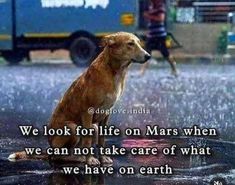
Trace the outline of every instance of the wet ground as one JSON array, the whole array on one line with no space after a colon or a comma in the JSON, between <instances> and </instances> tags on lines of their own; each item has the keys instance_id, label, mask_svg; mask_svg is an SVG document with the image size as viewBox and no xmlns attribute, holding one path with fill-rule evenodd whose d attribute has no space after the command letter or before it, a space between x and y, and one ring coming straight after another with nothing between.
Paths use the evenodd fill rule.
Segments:
<instances>
[{"instance_id":1,"label":"wet ground","mask_svg":"<svg viewBox=\"0 0 235 185\"><path fill-rule=\"evenodd\" d=\"M196 124L202 127L212 127L217 129L220 134L217 138L206 139L196 138L177 138L137 139L133 140L124 138L109 141L109 143L127 147L136 146L168 146L173 143L184 146L192 144L199 146L210 146L214 152L212 157L187 157L177 156L168 158L164 156L146 157L134 157L128 156L115 158L114 166L129 165L139 166L144 165L159 165L168 163L175 168L174 175L170 176L144 176L138 175L130 176L121 176L117 174L111 176L85 177L76 175L64 176L56 165L40 161L24 161L13 163L7 161L7 156L12 152L22 149L26 146L36 146L46 148L47 144L46 138L25 138L21 136L17 125L32 124L40 128L47 123L52 111L62 95L72 82L85 69L66 64L40 64L30 65L14 66L1 65L0 70L0 166L0 184L54 184L127 184L177 184L210 184L214 178L222 178L229 184L235 184L235 134L235 72L235 65L179 65L181 73L179 77L175 78L170 75L168 65L164 64L154 65L152 69L146 71L145 76L139 76L139 66L134 66L128 76L125 92L115 108L130 111L134 109L140 111L139 114L133 113L113 113L110 123L121 127L139 127L144 129L146 125L158 125L162 127L188 127Z\"/></svg>"}]
</instances>

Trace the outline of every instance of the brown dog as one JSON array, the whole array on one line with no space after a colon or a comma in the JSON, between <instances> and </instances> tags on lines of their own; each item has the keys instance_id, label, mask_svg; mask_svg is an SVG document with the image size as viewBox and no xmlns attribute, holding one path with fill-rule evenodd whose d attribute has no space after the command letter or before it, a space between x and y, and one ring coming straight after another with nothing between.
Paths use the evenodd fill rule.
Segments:
<instances>
[{"instance_id":1,"label":"brown dog","mask_svg":"<svg viewBox=\"0 0 235 185\"><path fill-rule=\"evenodd\" d=\"M74 81L57 106L53 114L49 124L49 128L59 129L65 126L69 127L73 132L78 125L88 129L93 128L95 123L96 125L103 126L107 125L109 115L105 114L92 114L88 111L91 106L94 110L101 109L111 109L122 93L124 88L127 71L131 63L144 63L151 57L140 45L140 40L134 35L130 33L118 32L118 33L109 35L104 38L103 43L104 49L101 53L90 66L79 78ZM92 137L84 137L80 138L73 133L71 136L51 136L48 140L51 147L56 148L66 147L69 148L73 148L77 146L89 148L92 144ZM93 156L86 156L86 162L90 165L96 165L100 163L112 163L111 158L104 156L100 156L100 161ZM104 137L99 136L98 141L99 146L105 146ZM17 152L13 156L17 159Z\"/></svg>"}]
</instances>

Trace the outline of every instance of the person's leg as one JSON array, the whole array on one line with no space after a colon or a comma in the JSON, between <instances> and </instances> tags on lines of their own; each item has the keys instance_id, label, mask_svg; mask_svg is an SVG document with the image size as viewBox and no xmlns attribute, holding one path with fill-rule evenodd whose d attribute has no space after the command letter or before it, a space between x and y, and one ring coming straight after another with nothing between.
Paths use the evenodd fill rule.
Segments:
<instances>
[{"instance_id":1,"label":"person's leg","mask_svg":"<svg viewBox=\"0 0 235 185\"><path fill-rule=\"evenodd\" d=\"M174 56L169 55L166 59L169 63L171 67L172 71L172 74L176 76L178 75L178 73L176 67L176 62L173 57Z\"/></svg>"},{"instance_id":2,"label":"person's leg","mask_svg":"<svg viewBox=\"0 0 235 185\"><path fill-rule=\"evenodd\" d=\"M173 57L174 56L171 56L169 51L166 45L166 37L162 37L164 38L159 39L160 44L160 48L159 49L164 58L167 60L171 67L172 73L173 75L177 76L176 62L175 61Z\"/></svg>"},{"instance_id":3,"label":"person's leg","mask_svg":"<svg viewBox=\"0 0 235 185\"><path fill-rule=\"evenodd\" d=\"M151 55L153 47L152 49L152 47L153 41L151 39L147 39L145 46L146 51ZM140 75L144 75L145 72L149 65L149 62L147 62L143 64L140 71Z\"/></svg>"}]
</instances>

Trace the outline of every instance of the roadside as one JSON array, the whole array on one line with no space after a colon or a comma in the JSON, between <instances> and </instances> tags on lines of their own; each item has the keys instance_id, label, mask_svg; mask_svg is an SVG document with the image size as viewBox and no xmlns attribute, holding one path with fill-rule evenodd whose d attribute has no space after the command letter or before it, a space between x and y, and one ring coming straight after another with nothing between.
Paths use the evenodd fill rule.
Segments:
<instances>
[{"instance_id":1,"label":"roadside","mask_svg":"<svg viewBox=\"0 0 235 185\"><path fill-rule=\"evenodd\" d=\"M203 54L201 53L193 54L187 53L180 51L177 49L173 50L171 50L172 55L173 55L177 62L177 63L188 64L235 64L235 59L234 57L230 57L226 55ZM56 64L58 63L63 64L72 64L71 59L70 61L69 52L66 50L61 50L63 49L55 51L52 52L48 50L49 51L32 51L30 55L32 59L32 63L40 63L45 64L43 63ZM152 55L153 55L154 59L158 61L162 61L164 60L161 55L158 51L154 51ZM6 63L4 59L0 57L0 64L4 64ZM154 65L153 61L150 63ZM23 62L27 63L27 60Z\"/></svg>"}]
</instances>

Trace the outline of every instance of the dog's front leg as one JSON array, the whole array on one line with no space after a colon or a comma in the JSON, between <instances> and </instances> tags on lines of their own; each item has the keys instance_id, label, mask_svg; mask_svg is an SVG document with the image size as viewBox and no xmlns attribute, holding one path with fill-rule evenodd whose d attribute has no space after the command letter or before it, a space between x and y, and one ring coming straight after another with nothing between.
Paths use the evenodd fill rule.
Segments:
<instances>
[{"instance_id":1,"label":"dog's front leg","mask_svg":"<svg viewBox=\"0 0 235 185\"><path fill-rule=\"evenodd\" d=\"M100 160L102 164L112 164L113 162L113 160L109 157L105 155L101 155L103 156L100 156ZM99 148L100 147L105 147L105 140L104 136L99 136L98 141ZM104 120L102 120L99 124L100 127L103 127L107 125L109 119L109 115L107 116L106 116Z\"/></svg>"},{"instance_id":2,"label":"dog's front leg","mask_svg":"<svg viewBox=\"0 0 235 185\"><path fill-rule=\"evenodd\" d=\"M93 117L94 116L87 113L82 116L82 122L83 128L90 129L94 128L93 127L92 123ZM82 138L82 147L85 148L91 148L92 144L92 136L84 136L84 138ZM100 163L98 159L96 159L93 155L89 155L86 157L86 161L88 165L99 165Z\"/></svg>"}]
</instances>

